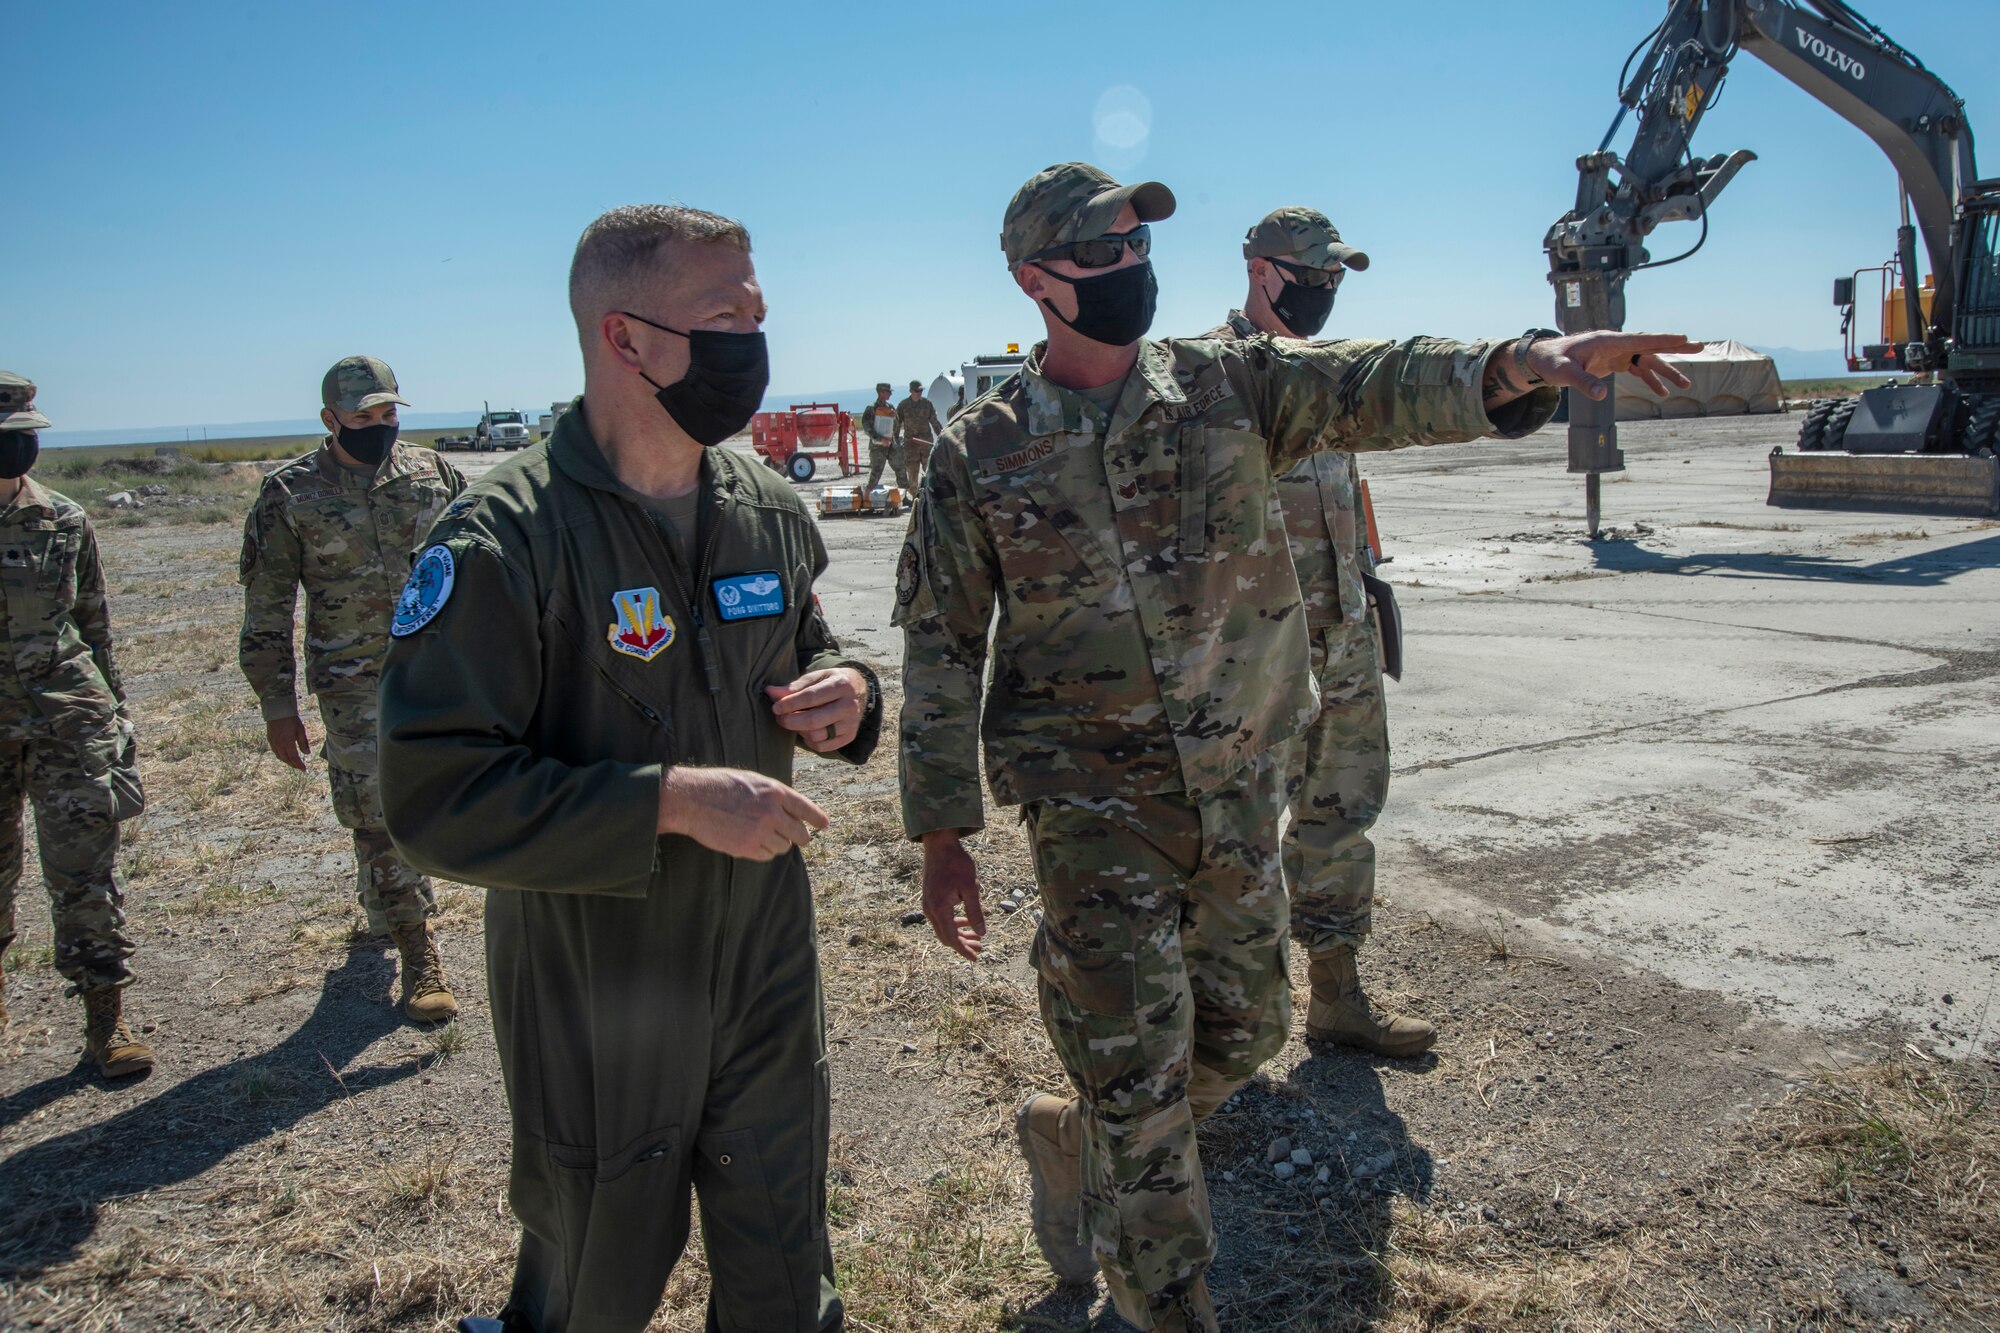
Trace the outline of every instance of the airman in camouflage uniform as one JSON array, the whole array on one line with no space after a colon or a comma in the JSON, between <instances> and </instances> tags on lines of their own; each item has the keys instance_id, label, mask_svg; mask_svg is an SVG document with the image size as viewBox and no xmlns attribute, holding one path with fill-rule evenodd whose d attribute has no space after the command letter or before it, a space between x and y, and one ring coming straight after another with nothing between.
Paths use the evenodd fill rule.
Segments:
<instances>
[{"instance_id":1,"label":"airman in camouflage uniform","mask_svg":"<svg viewBox=\"0 0 2000 1333\"><path fill-rule=\"evenodd\" d=\"M1371 924L1376 852L1367 834L1383 806L1389 779L1389 748L1380 657L1361 577L1373 563L1358 518L1359 471L1351 453L1319 453L1278 478L1288 540L1302 593L1312 664L1323 704L1318 717L1294 748L1287 786L1290 818L1282 846L1293 936L1308 952L1312 994L1305 1035L1401 1059L1422 1053L1435 1041L1435 1028L1418 1018L1376 1015L1360 986L1353 959ZM1368 268L1368 255L1343 242L1337 229L1317 210L1296 206L1275 210L1250 229L1243 246L1250 284L1244 310L1233 310L1208 338L1313 337L1321 331L1344 273Z\"/></svg>"},{"instance_id":2,"label":"airman in camouflage uniform","mask_svg":"<svg viewBox=\"0 0 2000 1333\"><path fill-rule=\"evenodd\" d=\"M929 454L941 426L935 407L923 395L921 381L912 380L909 384L909 396L896 406L896 444L903 454L906 474L911 486L920 486L923 471L928 463Z\"/></svg>"},{"instance_id":3,"label":"airman in camouflage uniform","mask_svg":"<svg viewBox=\"0 0 2000 1333\"><path fill-rule=\"evenodd\" d=\"M1581 371L1682 340L1586 335L1557 346L1517 343L1142 340L1155 295L1142 224L1171 215L1174 196L1158 182L1124 187L1087 164L1063 163L1031 178L1009 205L1000 240L1017 284L1043 307L1048 334L1019 373L944 428L898 563L897 620L907 632L900 758L905 832L924 841L924 908L941 941L976 958L984 928L975 866L959 839L984 825L979 764L1000 803L1024 805L1045 915L1033 949L1048 1033L1080 1099L1032 1096L1016 1118L1034 1182L1036 1235L1057 1274L1074 1281L1096 1260L1121 1315L1143 1329L1215 1329L1204 1276L1214 1248L1193 1130L1284 1041L1289 1011L1277 817L1284 798L1283 751L1317 713L1299 591L1274 495L1274 478L1314 451L1378 449L1529 432L1550 418L1557 396L1540 372L1581 383Z\"/></svg>"},{"instance_id":4,"label":"airman in camouflage uniform","mask_svg":"<svg viewBox=\"0 0 2000 1333\"><path fill-rule=\"evenodd\" d=\"M143 1072L156 1063L150 1047L134 1038L123 1016L121 990L132 980L120 882L115 869L120 822L144 808L136 772L133 729L125 714L122 682L114 659L101 563L93 527L78 504L28 478L48 419L34 407L35 384L18 375L0 370L0 609L10 650L0 668L0 978L4 978L4 954L15 938L15 901L23 864L23 799L33 802L40 862L51 902L55 967L85 1004L86 1053L109 1078ZM0 1027L5 1025L4 989L0 989Z\"/></svg>"},{"instance_id":5,"label":"airman in camouflage uniform","mask_svg":"<svg viewBox=\"0 0 2000 1333\"><path fill-rule=\"evenodd\" d=\"M390 368L371 357L349 357L336 364L323 379L323 420L331 432L317 449L268 475L248 518L239 574L246 595L240 646L241 667L260 701L272 752L301 771L310 745L298 712L293 620L300 587L307 593L307 687L316 695L327 733L324 748L336 817L353 834L358 895L373 934L393 936L403 954L403 1002L417 1021L443 1021L456 1012L427 923L436 905L432 885L397 854L384 825L377 785L377 688L392 615L419 547L439 513L466 487L461 475L433 451L397 442L395 406L403 403Z\"/></svg>"},{"instance_id":6,"label":"airman in camouflage uniform","mask_svg":"<svg viewBox=\"0 0 2000 1333\"><path fill-rule=\"evenodd\" d=\"M897 441L897 412L890 400L892 386L885 382L876 385L877 398L854 417L855 428L867 442L870 465L867 488L870 492L876 487L886 466L891 467L899 487L909 490L904 457Z\"/></svg>"}]
</instances>

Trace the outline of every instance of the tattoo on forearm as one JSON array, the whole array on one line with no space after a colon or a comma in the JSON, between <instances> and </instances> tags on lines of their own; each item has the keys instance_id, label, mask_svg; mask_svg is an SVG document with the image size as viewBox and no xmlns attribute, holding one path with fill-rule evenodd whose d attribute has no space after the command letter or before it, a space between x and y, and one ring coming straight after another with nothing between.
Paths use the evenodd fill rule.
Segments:
<instances>
[{"instance_id":1,"label":"tattoo on forearm","mask_svg":"<svg viewBox=\"0 0 2000 1333\"><path fill-rule=\"evenodd\" d=\"M1526 387L1517 383L1507 362L1510 358L1504 354L1491 358L1482 386L1482 397L1485 405L1490 406L1510 401L1526 392Z\"/></svg>"}]
</instances>

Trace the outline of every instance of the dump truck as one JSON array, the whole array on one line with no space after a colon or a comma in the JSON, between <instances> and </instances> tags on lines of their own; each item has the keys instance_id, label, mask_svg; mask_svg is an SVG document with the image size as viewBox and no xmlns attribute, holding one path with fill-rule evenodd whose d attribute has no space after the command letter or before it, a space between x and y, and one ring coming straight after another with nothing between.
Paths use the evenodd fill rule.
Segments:
<instances>
[{"instance_id":1,"label":"dump truck","mask_svg":"<svg viewBox=\"0 0 2000 1333\"><path fill-rule=\"evenodd\" d=\"M1843 0L1671 0L1666 17L1628 58L1618 112L1597 151L1579 157L1576 205L1544 237L1559 327L1565 333L1625 325L1624 283L1633 273L1685 260L1706 240L1710 207L1723 188L1757 155L1745 149L1703 158L1692 153L1693 134L1739 51L1753 55L1869 136L1897 169L1903 213L1894 260L1882 267L1888 311L1881 342L1852 350L1856 282L1836 282L1835 298L1847 311L1850 369L1889 369L1908 377L1848 399L1813 403L1794 447L1771 455L1769 504L1979 514L2000 513L2000 465L1993 457L2000 402L2000 181L1980 181L1963 101L1939 77ZM1585 475L1587 524L1594 536L1600 525L1599 475L1623 469L1612 394L1601 401L1571 394L1568 468ZM1672 221L1700 222L1700 239L1682 253L1655 260L1643 243L1656 227ZM1631 150L1622 157L1610 147L1628 113L1638 112ZM1919 233L1936 279L1926 301L1916 258Z\"/></svg>"}]
</instances>

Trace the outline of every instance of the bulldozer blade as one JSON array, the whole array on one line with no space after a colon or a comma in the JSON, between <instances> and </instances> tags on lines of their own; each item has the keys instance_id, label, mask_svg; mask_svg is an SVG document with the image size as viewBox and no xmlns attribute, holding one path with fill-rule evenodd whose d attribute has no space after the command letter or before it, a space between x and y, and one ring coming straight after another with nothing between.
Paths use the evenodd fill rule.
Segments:
<instances>
[{"instance_id":1,"label":"bulldozer blade","mask_svg":"<svg viewBox=\"0 0 2000 1333\"><path fill-rule=\"evenodd\" d=\"M1988 516L2000 513L2000 458L1939 454L1858 454L1835 451L1787 452L1779 449L1771 454L1768 506Z\"/></svg>"}]
</instances>

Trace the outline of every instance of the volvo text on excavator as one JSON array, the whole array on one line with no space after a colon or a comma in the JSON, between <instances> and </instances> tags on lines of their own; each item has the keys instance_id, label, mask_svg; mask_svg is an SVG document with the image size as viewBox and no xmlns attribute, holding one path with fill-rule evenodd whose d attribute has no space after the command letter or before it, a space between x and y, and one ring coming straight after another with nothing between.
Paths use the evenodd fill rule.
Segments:
<instances>
[{"instance_id":1,"label":"volvo text on excavator","mask_svg":"<svg viewBox=\"0 0 2000 1333\"><path fill-rule=\"evenodd\" d=\"M1705 240L1712 201L1755 154L1745 150L1704 158L1692 154L1692 137L1739 51L1752 54L1866 134L1888 156L1899 177L1903 214L1895 259L1881 268L1889 310L1881 343L1854 347L1855 277L1836 281L1835 300L1846 307L1851 369L1891 369L1905 378L1845 400L1818 401L1806 415L1796 449L1773 451L1770 504L1977 514L2000 513L2000 263L2000 180L1980 181L1963 101L1916 58L1842 0L1672 0L1666 18L1634 51L1621 78L1620 109L1598 150L1580 158L1576 206L1550 229L1545 240L1561 330L1624 327L1624 284L1633 273L1688 257L1652 258L1643 242L1663 222L1698 221ZM1570 395L1569 468L1586 476L1588 525L1594 537L1600 528L1599 473L1622 469L1612 393L1600 402ZM1622 158L1610 148L1626 116L1635 111L1638 123L1630 151ZM1917 283L1919 235L1935 281L1928 291Z\"/></svg>"}]
</instances>

